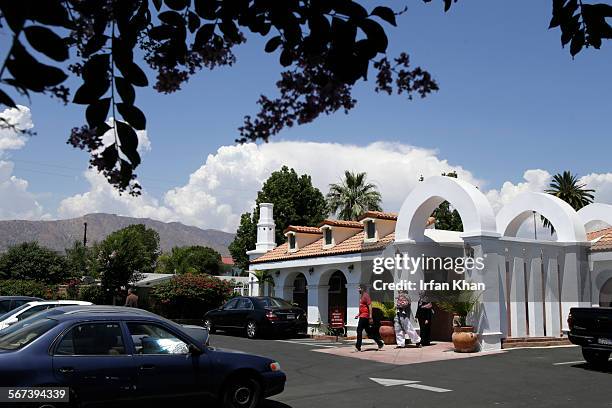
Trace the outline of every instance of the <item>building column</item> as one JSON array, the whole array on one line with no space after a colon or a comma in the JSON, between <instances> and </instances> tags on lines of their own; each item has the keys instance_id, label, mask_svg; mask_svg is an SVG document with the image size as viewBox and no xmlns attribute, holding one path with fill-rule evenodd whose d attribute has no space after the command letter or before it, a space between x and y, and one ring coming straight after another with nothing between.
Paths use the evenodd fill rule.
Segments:
<instances>
[{"instance_id":1,"label":"building column","mask_svg":"<svg viewBox=\"0 0 612 408\"><path fill-rule=\"evenodd\" d=\"M559 273L557 259L549 254L545 253L544 259L545 273L545 280L546 284L545 289L545 301L546 327L546 336L559 337L561 333L561 308L559 296Z\"/></svg>"},{"instance_id":2,"label":"building column","mask_svg":"<svg viewBox=\"0 0 612 408\"><path fill-rule=\"evenodd\" d=\"M329 285L307 285L308 293L308 311L307 309L308 323L309 327L316 327L320 324L328 324L328 293Z\"/></svg>"},{"instance_id":3,"label":"building column","mask_svg":"<svg viewBox=\"0 0 612 408\"><path fill-rule=\"evenodd\" d=\"M293 293L294 287L292 286L279 286L275 288L276 297L282 298L290 303L294 302L293 301Z\"/></svg>"},{"instance_id":4,"label":"building column","mask_svg":"<svg viewBox=\"0 0 612 408\"><path fill-rule=\"evenodd\" d=\"M359 306L360 296L358 290L360 283L347 283L345 286L347 290L347 305L346 312L347 328L347 336L356 335L356 331L358 320L354 318L359 312Z\"/></svg>"},{"instance_id":5,"label":"building column","mask_svg":"<svg viewBox=\"0 0 612 408\"><path fill-rule=\"evenodd\" d=\"M526 283L525 278L524 259L520 257L513 257L512 274L512 282L510 294L511 322L511 329L512 337L523 337L527 336L527 328L526 323L527 319L526 312L526 304L525 293Z\"/></svg>"},{"instance_id":6,"label":"building column","mask_svg":"<svg viewBox=\"0 0 612 408\"><path fill-rule=\"evenodd\" d=\"M544 336L544 315L542 281L542 261L540 257L535 253L528 264L530 270L528 286L529 325L529 337L540 337Z\"/></svg>"}]
</instances>

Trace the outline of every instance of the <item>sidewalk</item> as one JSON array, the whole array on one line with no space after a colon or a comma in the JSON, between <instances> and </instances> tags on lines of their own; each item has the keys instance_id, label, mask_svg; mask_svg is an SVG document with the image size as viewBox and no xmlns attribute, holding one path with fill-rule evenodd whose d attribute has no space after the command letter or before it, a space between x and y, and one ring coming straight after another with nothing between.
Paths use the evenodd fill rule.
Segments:
<instances>
[{"instance_id":1,"label":"sidewalk","mask_svg":"<svg viewBox=\"0 0 612 408\"><path fill-rule=\"evenodd\" d=\"M420 348L412 346L402 349L396 349L394 345L385 345L382 350L378 350L376 344L370 341L364 341L362 352L356 352L353 345L342 346L342 347L318 349L313 351L347 357L398 365L407 365L428 362L470 358L505 353L505 350L492 351L488 352L460 353L454 352L452 343L448 342L436 342L429 346Z\"/></svg>"}]
</instances>

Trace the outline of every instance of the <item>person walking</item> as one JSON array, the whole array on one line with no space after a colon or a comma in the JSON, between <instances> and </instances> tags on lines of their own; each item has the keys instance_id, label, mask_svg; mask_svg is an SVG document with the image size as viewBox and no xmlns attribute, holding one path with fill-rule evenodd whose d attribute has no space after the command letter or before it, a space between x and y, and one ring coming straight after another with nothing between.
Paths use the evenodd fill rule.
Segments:
<instances>
[{"instance_id":1,"label":"person walking","mask_svg":"<svg viewBox=\"0 0 612 408\"><path fill-rule=\"evenodd\" d=\"M137 296L132 288L128 289L128 294L126 298L125 307L129 307L138 308L138 296Z\"/></svg>"},{"instance_id":2,"label":"person walking","mask_svg":"<svg viewBox=\"0 0 612 408\"><path fill-rule=\"evenodd\" d=\"M420 329L421 345L426 346L430 345L431 339L431 327L433 316L433 304L422 297L419 299L416 317L419 323Z\"/></svg>"},{"instance_id":3,"label":"person walking","mask_svg":"<svg viewBox=\"0 0 612 408\"><path fill-rule=\"evenodd\" d=\"M418 347L421 347L421 338L416 331L411 322L412 315L411 308L411 301L406 292L401 290L398 294L396 301L396 315L394 319L394 326L396 337L397 348L404 348L406 347L405 343L407 338Z\"/></svg>"},{"instance_id":4,"label":"person walking","mask_svg":"<svg viewBox=\"0 0 612 408\"><path fill-rule=\"evenodd\" d=\"M364 284L360 284L359 287L360 298L359 305L359 314L354 319L358 319L357 332L357 338L355 348L357 352L361 352L363 332L365 330L369 338L376 342L379 350L383 348L384 344L378 331L372 326L374 322L372 318L372 309L371 300L366 287Z\"/></svg>"}]
</instances>

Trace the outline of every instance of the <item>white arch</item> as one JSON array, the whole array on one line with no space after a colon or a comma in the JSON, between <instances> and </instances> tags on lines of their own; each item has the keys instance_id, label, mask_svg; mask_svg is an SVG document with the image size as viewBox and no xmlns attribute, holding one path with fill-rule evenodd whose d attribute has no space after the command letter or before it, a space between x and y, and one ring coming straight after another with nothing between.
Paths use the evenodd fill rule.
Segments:
<instances>
[{"instance_id":1,"label":"white arch","mask_svg":"<svg viewBox=\"0 0 612 408\"><path fill-rule=\"evenodd\" d=\"M497 215L497 220L498 232L503 235L508 236L515 237L522 223L531 216L535 211L549 220L555 228L558 242L586 242L586 234L584 226L580 218L574 209L566 202L557 197L546 193L530 192L525 192L520 194L502 208Z\"/></svg>"},{"instance_id":2,"label":"white arch","mask_svg":"<svg viewBox=\"0 0 612 408\"><path fill-rule=\"evenodd\" d=\"M424 241L424 232L428 218L437 207L444 201L449 201L454 208L458 211L461 217L465 234L474 235L493 234L497 235L494 212L486 196L472 184L448 176L435 176L426 179L410 192L401 207L396 226L395 235L396 241Z\"/></svg>"},{"instance_id":3,"label":"white arch","mask_svg":"<svg viewBox=\"0 0 612 408\"><path fill-rule=\"evenodd\" d=\"M577 213L586 229L590 226L597 222L603 222L612 227L612 205L608 204L598 203L592 203L580 209Z\"/></svg>"}]
</instances>

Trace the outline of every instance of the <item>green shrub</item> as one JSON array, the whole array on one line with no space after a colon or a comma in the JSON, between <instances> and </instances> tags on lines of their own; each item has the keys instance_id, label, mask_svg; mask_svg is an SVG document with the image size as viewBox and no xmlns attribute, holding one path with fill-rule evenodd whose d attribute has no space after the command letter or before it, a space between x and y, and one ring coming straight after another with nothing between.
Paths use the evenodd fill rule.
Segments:
<instances>
[{"instance_id":1,"label":"green shrub","mask_svg":"<svg viewBox=\"0 0 612 408\"><path fill-rule=\"evenodd\" d=\"M79 299L83 301L87 301L96 304L104 304L104 300L105 298L103 289L99 286L95 285L85 285L80 287L79 294Z\"/></svg>"},{"instance_id":2,"label":"green shrub","mask_svg":"<svg viewBox=\"0 0 612 408\"><path fill-rule=\"evenodd\" d=\"M207 311L220 306L232 295L234 286L232 282L224 281L208 275L178 275L169 280L154 287L151 293L151 297L154 301L154 310L158 313L171 318L179 318L183 319L192 318L202 318Z\"/></svg>"},{"instance_id":3,"label":"green shrub","mask_svg":"<svg viewBox=\"0 0 612 408\"><path fill-rule=\"evenodd\" d=\"M0 280L0 296L31 296L46 299L58 299L57 291L57 287L53 285L47 285L43 283L31 280L17 280L14 279L10 280Z\"/></svg>"},{"instance_id":4,"label":"green shrub","mask_svg":"<svg viewBox=\"0 0 612 408\"><path fill-rule=\"evenodd\" d=\"M393 302L386 302L372 301L372 310L373 318L377 317L381 320L386 320L393 321L395 317L396 313L396 309ZM376 311L378 308L379 312Z\"/></svg>"}]
</instances>

